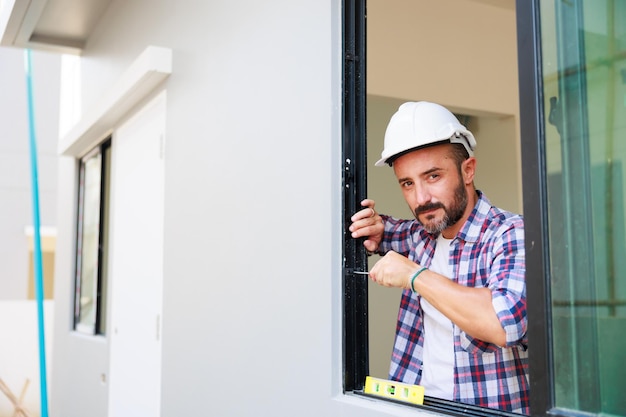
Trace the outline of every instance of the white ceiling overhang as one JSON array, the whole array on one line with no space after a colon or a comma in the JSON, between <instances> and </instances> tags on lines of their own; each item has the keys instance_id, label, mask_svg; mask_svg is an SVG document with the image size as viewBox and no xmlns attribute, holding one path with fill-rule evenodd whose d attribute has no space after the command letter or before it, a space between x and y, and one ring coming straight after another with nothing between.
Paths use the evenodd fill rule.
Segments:
<instances>
[{"instance_id":1,"label":"white ceiling overhang","mask_svg":"<svg viewBox=\"0 0 626 417\"><path fill-rule=\"evenodd\" d=\"M111 0L0 0L0 45L68 53L79 54L98 21L108 6Z\"/></svg>"}]
</instances>

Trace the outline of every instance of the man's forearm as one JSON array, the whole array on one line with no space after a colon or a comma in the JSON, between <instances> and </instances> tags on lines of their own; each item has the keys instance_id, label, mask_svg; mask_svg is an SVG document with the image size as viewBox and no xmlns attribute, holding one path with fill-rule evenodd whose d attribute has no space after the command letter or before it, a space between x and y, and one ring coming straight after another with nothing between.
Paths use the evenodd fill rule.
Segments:
<instances>
[{"instance_id":1,"label":"man's forearm","mask_svg":"<svg viewBox=\"0 0 626 417\"><path fill-rule=\"evenodd\" d=\"M431 304L458 326L462 330L474 338L501 346L506 346L506 335L493 307L491 291L487 288L476 288L460 285L441 275L429 270L419 275L414 284L415 290Z\"/></svg>"}]
</instances>

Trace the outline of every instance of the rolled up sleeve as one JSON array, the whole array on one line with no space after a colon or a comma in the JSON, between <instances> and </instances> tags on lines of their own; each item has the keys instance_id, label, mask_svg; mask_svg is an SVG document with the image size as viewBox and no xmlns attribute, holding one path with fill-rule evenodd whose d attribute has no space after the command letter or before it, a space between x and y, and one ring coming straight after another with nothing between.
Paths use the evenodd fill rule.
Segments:
<instances>
[{"instance_id":1,"label":"rolled up sleeve","mask_svg":"<svg viewBox=\"0 0 626 417\"><path fill-rule=\"evenodd\" d=\"M492 268L488 284L492 292L492 304L506 335L507 346L512 346L518 344L526 345L527 318L526 311L525 259L524 236L523 224L513 224L496 240L493 250Z\"/></svg>"}]
</instances>

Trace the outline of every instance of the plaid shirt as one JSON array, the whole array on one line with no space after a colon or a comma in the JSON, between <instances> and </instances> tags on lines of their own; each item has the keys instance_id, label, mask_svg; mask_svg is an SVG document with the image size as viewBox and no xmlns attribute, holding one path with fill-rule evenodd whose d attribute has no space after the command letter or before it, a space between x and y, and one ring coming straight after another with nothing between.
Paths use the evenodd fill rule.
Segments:
<instances>
[{"instance_id":1,"label":"plaid shirt","mask_svg":"<svg viewBox=\"0 0 626 417\"><path fill-rule=\"evenodd\" d=\"M479 199L470 216L451 244L450 263L453 269L453 281L468 287L488 287L492 292L492 304L506 334L507 347L502 348L494 344L472 338L453 323L454 351L455 360L453 400L482 406L529 414L529 396L526 305L524 228L522 217L493 207L485 196L478 190ZM406 289L402 295L390 368L390 379L418 385L421 379L423 354L423 312L420 306L420 296ZM382 216L385 224L384 237L379 249L380 254L393 250L428 268L434 255L437 237L426 232L417 220L399 220L389 216Z\"/></svg>"}]
</instances>

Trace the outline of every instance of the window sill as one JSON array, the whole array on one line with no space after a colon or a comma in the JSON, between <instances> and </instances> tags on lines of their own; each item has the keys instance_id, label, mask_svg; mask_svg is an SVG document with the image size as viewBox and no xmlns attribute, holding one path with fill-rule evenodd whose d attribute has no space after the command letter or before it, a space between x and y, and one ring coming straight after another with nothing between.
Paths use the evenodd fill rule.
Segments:
<instances>
[{"instance_id":1,"label":"window sill","mask_svg":"<svg viewBox=\"0 0 626 417\"><path fill-rule=\"evenodd\" d=\"M378 416L411 417L422 416L436 416L449 415L432 410L422 406L415 406L385 399L381 399L358 392L341 394L334 399L343 404L360 408L364 411L369 411L374 413Z\"/></svg>"},{"instance_id":2,"label":"window sill","mask_svg":"<svg viewBox=\"0 0 626 417\"><path fill-rule=\"evenodd\" d=\"M522 414L511 413L493 409L487 409L466 404L426 397L423 405L415 405L387 399L383 399L360 392L353 392L337 396L336 400L346 404L356 406L385 415L401 417L432 416L460 416L483 417L522 417Z\"/></svg>"}]
</instances>

